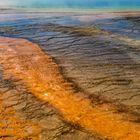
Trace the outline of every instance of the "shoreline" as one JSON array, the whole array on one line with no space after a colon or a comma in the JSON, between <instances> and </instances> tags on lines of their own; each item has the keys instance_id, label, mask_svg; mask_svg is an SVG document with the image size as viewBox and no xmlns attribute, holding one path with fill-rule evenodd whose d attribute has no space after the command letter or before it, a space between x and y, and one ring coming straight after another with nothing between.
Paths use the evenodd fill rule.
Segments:
<instances>
[{"instance_id":1,"label":"shoreline","mask_svg":"<svg viewBox=\"0 0 140 140\"><path fill-rule=\"evenodd\" d=\"M54 13L58 12L62 13L60 12L76 13L75 12L79 13L83 12L81 13L88 13L103 12L114 12L112 13L116 12L118 13L125 12L129 12L127 13L132 12L140 12L140 7L138 8L130 8L132 9L128 8L124 9L125 8L118 9L120 8L112 9L114 8L110 9L98 9L94 8L96 9L92 8L64 8L66 7L62 8L61 7L59 8L60 7L54 8L27 8L29 7L25 8L19 7L20 8L16 7L11 7L13 8L9 7L0 7L0 10L17 10L23 12L35 12L39 13L46 12L50 12Z\"/></svg>"},{"instance_id":2,"label":"shoreline","mask_svg":"<svg viewBox=\"0 0 140 140\"><path fill-rule=\"evenodd\" d=\"M80 91L76 91L74 92L72 86L64 80L62 75L60 75L58 66L52 61L52 59L40 50L39 46L24 39L16 39L1 37L0 39L2 52L1 63L5 70L4 71L5 74L22 80L23 82L34 95L38 97L42 100L47 101L60 111L62 115L67 121L77 125L77 124L88 130L92 132L92 131L100 135L105 136L110 139L111 138L115 138L119 139L122 137L127 137L128 140L134 138L139 138L140 134L139 129L139 125L130 120L135 116L130 116L127 114L118 112L114 106L109 103L105 103L99 104L93 100L93 105L91 105L91 101ZM128 135L129 131L132 132ZM128 120L125 120L127 116Z\"/></svg>"}]
</instances>

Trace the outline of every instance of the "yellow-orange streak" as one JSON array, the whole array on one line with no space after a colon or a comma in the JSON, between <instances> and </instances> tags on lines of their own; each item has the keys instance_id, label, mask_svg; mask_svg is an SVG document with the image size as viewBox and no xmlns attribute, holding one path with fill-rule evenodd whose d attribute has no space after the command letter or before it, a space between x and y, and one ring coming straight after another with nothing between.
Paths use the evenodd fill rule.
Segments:
<instances>
[{"instance_id":1,"label":"yellow-orange streak","mask_svg":"<svg viewBox=\"0 0 140 140\"><path fill-rule=\"evenodd\" d=\"M23 39L16 39L6 38L0 37L0 62L5 69L5 73L14 76L14 77L22 79L25 84L29 89L32 93L41 99L47 101L59 110L66 120L79 125L93 132L108 138L108 139L125 140L140 140L140 125L136 123L129 121L125 118L130 116L128 116L117 113L115 113L115 107L111 106L107 104L98 105L94 104L91 104L90 100L85 97L83 93L74 93L73 89L70 86L59 73L57 65L43 52L41 50L38 45L35 44Z\"/></svg>"}]
</instances>

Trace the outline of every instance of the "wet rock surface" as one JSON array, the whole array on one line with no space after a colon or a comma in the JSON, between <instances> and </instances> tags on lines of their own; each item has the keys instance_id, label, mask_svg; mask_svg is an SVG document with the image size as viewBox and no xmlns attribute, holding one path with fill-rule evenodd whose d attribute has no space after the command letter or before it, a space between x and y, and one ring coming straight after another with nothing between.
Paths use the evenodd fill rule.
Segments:
<instances>
[{"instance_id":1,"label":"wet rock surface","mask_svg":"<svg viewBox=\"0 0 140 140\"><path fill-rule=\"evenodd\" d=\"M13 78L3 74L0 78L0 99L1 103L0 108L0 139L6 140L17 139L26 140L24 139L43 140L57 140L61 139L66 140L71 140L71 139L75 140L79 139L80 140L84 140L88 139L95 140L101 139L99 137L87 132L83 129L68 123L64 121L54 107L52 107L49 103L45 102L42 101L37 98L31 93L28 90L24 85L21 80L17 80ZM2 68L0 68L0 69L2 73Z\"/></svg>"},{"instance_id":2,"label":"wet rock surface","mask_svg":"<svg viewBox=\"0 0 140 140\"><path fill-rule=\"evenodd\" d=\"M138 39L133 38L133 39L119 35L114 35L98 28L93 25L80 25L68 26L65 22L66 18L65 16L46 18L42 17L36 18L32 18L31 15L27 15L31 18L26 17L16 20L0 22L0 35L21 38L25 38L39 44L42 49L55 58L55 60L62 68L62 74L68 79L90 95L91 99L95 96L99 97L99 101L103 98L118 105L122 105L128 109L123 109L137 114L138 119L139 118L140 108L140 69L140 43ZM21 81L17 81L13 79L5 78L1 71L1 87L1 97L3 102L2 107L4 108L5 104L10 106L16 112L15 116L22 116L24 120L34 121L31 125L35 127L39 125L40 130L36 130L36 135L41 139L76 139L80 140L91 139L100 139L85 131L77 128L67 123L58 115L59 113L51 106L48 103L40 101L29 92ZM135 28L139 28L139 18L129 18L131 17L123 19L124 22L130 21L135 24L132 30L135 32ZM26 135L29 137L33 130L27 124L26 131ZM117 18L117 22L121 21ZM139 35L139 31L135 34ZM116 32L115 28L114 32Z\"/></svg>"},{"instance_id":3,"label":"wet rock surface","mask_svg":"<svg viewBox=\"0 0 140 140\"><path fill-rule=\"evenodd\" d=\"M119 107L109 102L102 98L97 98L96 96L91 98L90 96L79 89L77 90L73 87L72 83L68 82L61 74L58 66L54 63L53 59L44 53L37 44L28 41L24 39L8 38L0 37L0 48L1 52L0 59L0 63L3 68L1 72L6 78L5 85L9 84L10 89L11 88L15 87L12 81L16 81L17 85L16 86L19 92L22 91L21 85L25 85L27 93L31 93L35 97L39 99L43 103L44 101L52 105L57 110L56 114L57 114L63 118L64 122L70 122L67 124L72 124L72 126L78 129L83 128L83 130L88 130L92 135L94 132L94 137L98 135L103 137L102 139L106 138L109 139L120 139L125 138L130 139L138 139L140 136L140 130L138 114L135 114L131 112L127 112L127 110L121 106ZM27 109L25 104L20 104L22 101L14 96L8 100L2 99L6 105L13 106L15 110L20 108L22 111L22 106L29 115L28 119L32 119L36 117L42 118L44 111L42 108L36 106L33 101L33 106L28 106ZM48 128L50 133L50 121L52 126L54 129L60 123L59 119L51 115L50 117L48 114L47 120L43 118L38 124L43 127L36 127L39 129L44 128ZM27 135L29 132L31 136L35 134L32 128L30 128L25 124ZM12 123L20 125L21 122L15 123L12 119ZM49 132L45 137L52 137ZM21 132L25 135L24 129L22 127ZM10 120L11 118L10 113L7 115ZM18 130L15 126L14 133ZM29 98L30 102L34 100ZM71 129L68 129L68 132L71 132ZM12 91L9 95L13 94L13 90ZM15 125L9 124L10 127ZM34 105L37 109L34 110ZM33 122L38 122L38 119ZM25 94L23 92L20 96ZM37 132L41 135L42 133ZM25 120L27 121L27 117ZM34 113L31 112L34 111Z\"/></svg>"},{"instance_id":4,"label":"wet rock surface","mask_svg":"<svg viewBox=\"0 0 140 140\"><path fill-rule=\"evenodd\" d=\"M34 42L39 44L42 49L48 54L55 58L58 64L62 67L65 77L78 84L78 86L91 94L102 96L109 99L122 104L126 105L129 109L139 113L140 109L139 103L140 95L139 85L140 81L140 77L139 73L140 69L140 56L139 58L140 50L140 43L138 39L133 39L123 36L118 35L114 35L105 31L101 30L93 25L88 25L88 23L84 23L87 25L73 25L75 22L70 18L70 14L63 16L61 14L57 15L57 19L54 15L50 17L51 13L46 16L43 13L44 18L42 18L40 13L36 18L29 14L25 14L23 18L15 20L7 21L2 22L0 28L0 34L4 36L8 36L28 39ZM139 20L138 16L136 17L126 17L113 19L105 21L104 26L114 20L112 27L116 23L116 28L113 29L117 32L118 28L122 29L124 24L128 23L127 28L129 27L131 29L128 25L133 23L134 28L139 29ZM71 27L64 23L68 20L70 22L74 22ZM72 18L74 15L72 13ZM96 23L100 21L96 21ZM103 24L103 20L101 23Z\"/></svg>"}]
</instances>

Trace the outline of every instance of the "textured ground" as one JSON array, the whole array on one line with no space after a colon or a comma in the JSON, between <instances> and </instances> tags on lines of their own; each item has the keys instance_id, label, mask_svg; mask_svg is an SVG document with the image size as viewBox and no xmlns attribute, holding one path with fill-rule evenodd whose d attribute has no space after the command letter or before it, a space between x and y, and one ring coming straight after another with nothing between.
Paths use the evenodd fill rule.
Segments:
<instances>
[{"instance_id":1,"label":"textured ground","mask_svg":"<svg viewBox=\"0 0 140 140\"><path fill-rule=\"evenodd\" d=\"M21 139L25 140L30 139L42 139L40 140L62 139L66 140L71 139L75 140L80 139L82 140L91 139L91 140L100 139L99 137L92 134L88 132L84 129L74 125L67 122L61 117L56 109L50 105L45 101L40 100L33 95L32 94L22 82L19 78L18 80L13 77L6 74L4 74L2 64L0 67L0 103L1 101L0 110L1 114L0 115L0 139L5 140L9 140L14 139L12 140ZM1 27L0 32L3 32L3 29Z\"/></svg>"},{"instance_id":2,"label":"textured ground","mask_svg":"<svg viewBox=\"0 0 140 140\"><path fill-rule=\"evenodd\" d=\"M39 44L42 49L55 58L55 61L61 66L62 70L54 71L58 74L60 72L64 75L67 80L73 82L76 86L72 85L76 90L75 95L78 90L84 91L79 95L87 99L92 105L99 104L95 110L99 110L99 114L104 114L103 117L95 116L98 118L97 123L95 128L93 128L95 120L93 121L93 114L85 117L87 122L90 122L83 125L83 121L80 117L80 121L68 117L62 117L63 112L58 105L52 102L53 106L49 104L45 97L39 99L34 96L37 89L29 89L35 82L28 82L26 78L31 76L24 71L31 68L28 63L24 67L24 63L27 61L31 62L32 56L35 62L38 59L34 58L34 53L27 58L25 57L19 57L22 61L17 63L17 58L13 56L15 51L20 53L26 51L17 50L18 44L16 47L14 42L7 50L0 50L1 55L0 76L0 90L1 112L0 117L2 118L1 124L0 138L5 139L11 139L11 137L15 139L39 139L43 140L50 139L71 139L80 140L93 139L93 140L110 138L109 139L139 139L133 130L136 128L136 132L139 136L140 104L140 52L140 42L138 37L139 33L139 22L138 13L137 17L127 17L119 18L103 22L96 21L95 23L99 25L112 23L114 26L110 25L111 32L116 32L118 30L120 34L119 36L99 29L92 24L86 23L80 25L81 21L74 22L68 15L47 16L43 15L38 17L31 15L17 14L13 15L17 19L12 20L12 14L9 21L7 19L0 22L0 35L5 36L26 38L34 42ZM43 71L48 71L47 66L44 68L39 66L44 64L39 64L42 60L32 67L35 74L30 77L34 78L37 73L42 81L51 71L47 73ZM45 83L45 87L41 85L38 87L40 91L44 93L44 89L48 90ZM130 34L133 38L122 36L122 31L126 34ZM15 79L14 71L19 71L21 66L22 68L18 75ZM3 66L8 67L7 71L11 73L7 73ZM89 112L97 113L94 109ZM68 90L72 89L68 83ZM79 17L79 15L72 14L75 17ZM5 41L1 38L1 44ZM78 109L74 108L76 114ZM9 116L5 117L7 113L11 115ZM120 31L116 27L122 28ZM123 26L126 27L128 27L123 30ZM12 56L8 56L11 52ZM3 58L7 55L7 59ZM16 68L14 64L18 64ZM86 105L87 109L90 105ZM80 108L82 106L80 101ZM114 120L114 115L115 113L115 122ZM88 116L92 117L90 120ZM132 26L128 26L129 23ZM30 43L29 44L24 47L26 48ZM43 77L41 76L43 72Z\"/></svg>"},{"instance_id":3,"label":"textured ground","mask_svg":"<svg viewBox=\"0 0 140 140\"><path fill-rule=\"evenodd\" d=\"M59 117L57 111L51 106L47 103L39 100L35 97L29 92L28 91L23 84L19 85L20 81L19 81L12 79L3 78L2 80L1 78L0 93L0 103L1 101L0 108L0 139L5 140L19 140L17 139L24 140L32 139L35 140L57 140L62 139L67 140L71 140L71 139L75 140L79 139L80 140L84 140L89 139L94 140L101 139L92 135L94 134L90 134L84 130L65 122L62 118ZM16 86L16 85L18 81L18 86Z\"/></svg>"},{"instance_id":4,"label":"textured ground","mask_svg":"<svg viewBox=\"0 0 140 140\"><path fill-rule=\"evenodd\" d=\"M124 110L120 113L120 108L104 100L97 101L96 98L90 98L82 92L74 90L72 86L68 82L64 80L62 75L59 74L59 70L56 64L48 56L43 53L37 45L25 40L21 39L14 39L0 37L0 49L1 53L0 57L1 59L0 63L2 68L1 83L1 98L2 102L1 107L7 109L1 113L2 127L0 128L4 131L1 135L1 138L7 137L26 139L61 139L99 139L99 137L103 139L125 139L129 140L134 139L138 140L140 136L140 128L137 115L129 113ZM80 127L90 132L90 134L82 132L79 130L75 130L73 125ZM63 119L63 121L59 118L57 114L59 114ZM56 108L55 111L50 105L50 104ZM65 121L70 123L71 125L68 125ZM37 98L41 100L40 103ZM90 135L94 133L94 136ZM98 137L95 138L95 134Z\"/></svg>"},{"instance_id":5,"label":"textured ground","mask_svg":"<svg viewBox=\"0 0 140 140\"><path fill-rule=\"evenodd\" d=\"M25 65L22 67L18 64L16 62L17 57L20 58L25 56L25 60L32 59L31 55L35 55L35 57L39 57L33 52L29 52L29 59L27 54L23 52L21 55L14 56L15 52L17 51L12 48L12 44L14 48L16 44L17 44L17 47L24 47L24 42L27 47L30 47L31 43L22 41L19 46L19 41L15 42L9 40L10 45L8 49L3 46L6 42L2 38L0 48L0 56L1 60L0 63L1 67L0 68L1 72L0 79L0 99L1 103L0 108L1 113L0 116L0 139L7 140L11 140L11 139L15 140L19 139L23 140L32 139L40 140L63 139L71 139L75 140L79 139L83 140L88 139L95 140L100 138L93 136L93 134L90 134L83 129L66 122L64 120L59 114L57 110L52 107L47 101L40 100L33 95L30 90L28 90L27 86L24 86L23 80L18 77L15 77L14 73L6 73L11 70L17 72L18 69L24 69L23 72L26 68ZM24 77L28 79L29 77L23 73L20 74ZM10 64L11 62L17 67L14 67ZM37 83L32 82L31 85L35 84ZM6 63L4 59L8 59ZM4 51L6 48L6 52ZM25 50L25 52L29 49ZM11 57L13 56L13 60ZM41 92L40 90L37 92ZM28 62L31 63L33 62ZM47 82L46 85L47 87Z\"/></svg>"}]
</instances>

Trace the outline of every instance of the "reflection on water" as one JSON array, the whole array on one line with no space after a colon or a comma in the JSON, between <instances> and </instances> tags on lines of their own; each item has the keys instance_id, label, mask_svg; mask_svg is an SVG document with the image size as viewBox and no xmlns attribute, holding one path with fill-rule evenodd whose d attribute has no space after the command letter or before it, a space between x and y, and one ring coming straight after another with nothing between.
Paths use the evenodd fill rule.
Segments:
<instances>
[{"instance_id":1,"label":"reflection on water","mask_svg":"<svg viewBox=\"0 0 140 140\"><path fill-rule=\"evenodd\" d=\"M79 86L91 94L95 94L101 96L107 97L131 107L135 111L140 112L139 103L140 98L139 94L140 84L139 86L140 80L140 64L139 53L140 53L138 40L140 36L140 18L132 16L133 17L120 16L114 13L97 13L93 13L88 15L87 13L83 15L79 13L42 13L36 14L32 13L6 14L0 14L0 35L21 38L25 38L39 44L42 49L52 56L53 56L63 69L64 75L71 80L75 82ZM129 39L125 37L120 36L118 37L108 33L108 34L103 31L91 34L90 35L93 25L100 28L105 30L110 31L114 34L125 35L134 39ZM135 39L137 39L137 44L135 40Z\"/></svg>"},{"instance_id":2,"label":"reflection on water","mask_svg":"<svg viewBox=\"0 0 140 140\"><path fill-rule=\"evenodd\" d=\"M4 14L0 14L0 25L3 26L16 26L18 27L33 24L45 24L51 23L56 24L60 24L64 26L69 26L88 25L95 25L100 28L115 33L129 36L130 37L139 38L140 34L140 14L138 13L131 14L130 13L131 17L127 16L127 14L122 15L122 17L120 13L96 12L91 13L93 14L85 13L87 14L73 13L57 13L57 14L52 12L52 13L27 13L15 13L15 12L11 14L6 13Z\"/></svg>"}]
</instances>

